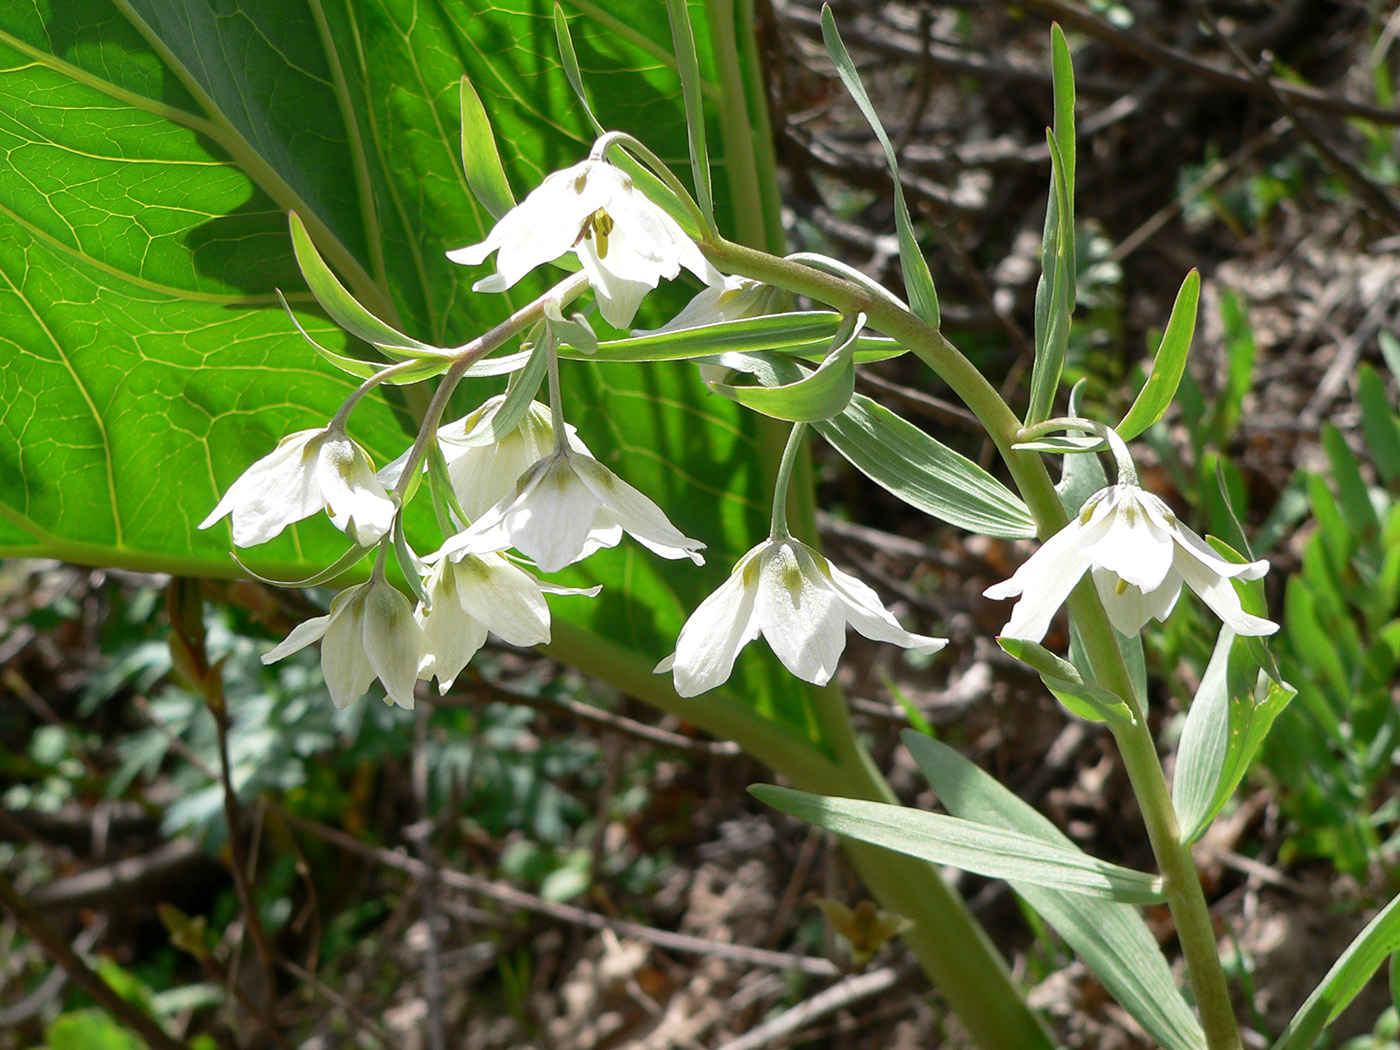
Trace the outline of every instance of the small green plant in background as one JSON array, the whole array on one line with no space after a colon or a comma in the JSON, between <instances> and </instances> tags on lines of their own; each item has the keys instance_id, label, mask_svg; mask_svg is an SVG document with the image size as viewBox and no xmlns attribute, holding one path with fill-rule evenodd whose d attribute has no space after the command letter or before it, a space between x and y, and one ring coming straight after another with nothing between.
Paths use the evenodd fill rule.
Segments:
<instances>
[{"instance_id":1,"label":"small green plant in background","mask_svg":"<svg viewBox=\"0 0 1400 1050\"><path fill-rule=\"evenodd\" d=\"M1400 800L1394 773L1400 738L1400 709L1393 688L1400 671L1400 423L1386 390L1385 375L1363 362L1354 381L1360 421L1351 441L1331 422L1320 431L1326 471L1295 470L1253 536L1255 556L1269 553L1287 536L1300 534L1299 566L1284 585L1280 631L1271 644L1283 677L1298 688L1298 698L1283 711L1262 753L1262 766L1290 821L1280 858L1325 857L1341 871L1360 877L1375 865L1395 869ZM1221 390L1207 398L1195 378L1184 376L1179 397L1189 444L1183 456L1161 424L1146 435L1183 498L1212 532L1243 543L1237 513L1249 504L1245 479L1226 451L1239 438L1240 406L1254 382L1257 350L1246 306L1228 289L1220 298L1224 359ZM1188 615L1169 625L1154 645L1155 660L1166 668L1187 656L1200 673L1210 653L1206 624ZM1400 346L1387 332L1381 336L1393 382L1400 379Z\"/></svg>"},{"instance_id":2,"label":"small green plant in background","mask_svg":"<svg viewBox=\"0 0 1400 1050\"><path fill-rule=\"evenodd\" d=\"M1396 876L1400 799L1395 769L1400 740L1400 709L1395 692L1400 673L1400 419L1389 403L1381 375L1365 364L1356 375L1364 459L1358 457L1342 433L1330 423L1323 428L1323 443L1329 467L1327 476L1304 472L1298 480L1307 497L1312 526L1301 553L1301 567L1286 582L1281 634L1276 649L1281 668L1298 689L1298 700L1284 716L1267 752L1267 764L1279 780L1283 802L1296 821L1296 834L1286 854L1329 857L1341 870L1359 875L1377 861Z\"/></svg>"}]
</instances>

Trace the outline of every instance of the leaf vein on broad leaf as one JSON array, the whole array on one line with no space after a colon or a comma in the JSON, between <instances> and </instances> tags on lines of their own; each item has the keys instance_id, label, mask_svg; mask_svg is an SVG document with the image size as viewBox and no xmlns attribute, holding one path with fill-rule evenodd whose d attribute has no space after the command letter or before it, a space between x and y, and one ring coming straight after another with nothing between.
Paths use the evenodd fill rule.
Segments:
<instances>
[{"instance_id":1,"label":"leaf vein on broad leaf","mask_svg":"<svg viewBox=\"0 0 1400 1050\"><path fill-rule=\"evenodd\" d=\"M39 50L7 33L0 31L0 43L32 59L34 64L60 74L116 100L167 120L183 125L217 140L221 129L205 117L158 101L100 78L51 54ZM2 72L17 72L22 67L13 67Z\"/></svg>"},{"instance_id":2,"label":"leaf vein on broad leaf","mask_svg":"<svg viewBox=\"0 0 1400 1050\"><path fill-rule=\"evenodd\" d=\"M110 441L108 437L106 425L85 383L71 361L68 353L22 288L13 281L9 274L0 269L0 274L20 301L29 312L44 336L52 345L91 414L99 435L112 516L116 545L121 546L123 542L123 526L118 507ZM26 485L26 498L29 491Z\"/></svg>"}]
</instances>

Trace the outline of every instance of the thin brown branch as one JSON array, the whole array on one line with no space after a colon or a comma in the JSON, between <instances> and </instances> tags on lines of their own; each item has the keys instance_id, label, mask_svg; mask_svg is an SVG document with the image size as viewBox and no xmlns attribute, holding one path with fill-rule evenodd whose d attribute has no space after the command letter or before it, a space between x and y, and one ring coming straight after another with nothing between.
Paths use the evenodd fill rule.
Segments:
<instances>
[{"instance_id":1,"label":"thin brown branch","mask_svg":"<svg viewBox=\"0 0 1400 1050\"><path fill-rule=\"evenodd\" d=\"M436 872L441 884L485 896L505 905L541 914L556 920L596 930L610 930L621 936L643 941L669 951L734 959L752 964L796 971L817 976L836 976L842 971L830 960L738 945L660 930L639 923L611 918L570 905L553 903L523 891L449 869ZM350 835L322 824L283 811L283 818L291 825L348 851L421 879L429 877L427 866L405 854L362 843Z\"/></svg>"},{"instance_id":2,"label":"thin brown branch","mask_svg":"<svg viewBox=\"0 0 1400 1050\"><path fill-rule=\"evenodd\" d=\"M1117 50L1156 65L1162 65L1210 84L1253 96L1265 96L1269 89L1249 77L1121 29L1071 0L1023 0L1023 6L1048 18L1057 20ZM1360 117L1388 125L1400 124L1400 111L1329 94L1313 87L1293 84L1277 78L1266 78L1268 87L1297 104L1316 111L1345 116Z\"/></svg>"},{"instance_id":3,"label":"thin brown branch","mask_svg":"<svg viewBox=\"0 0 1400 1050\"><path fill-rule=\"evenodd\" d=\"M314 974L284 957L279 959L279 965L288 973L311 988L314 992L324 998L341 1011L356 1025L372 1035L383 1047L395 1047L395 1041L385 1029L355 1006L351 1001L323 982Z\"/></svg>"},{"instance_id":4,"label":"thin brown branch","mask_svg":"<svg viewBox=\"0 0 1400 1050\"><path fill-rule=\"evenodd\" d=\"M723 1045L722 1050L758 1050L783 1041L807 1024L846 1008L857 1002L889 990L904 976L914 971L912 967L886 967L881 969L850 976L751 1030L744 1035Z\"/></svg>"},{"instance_id":5,"label":"thin brown branch","mask_svg":"<svg viewBox=\"0 0 1400 1050\"><path fill-rule=\"evenodd\" d=\"M1252 82L1288 116L1297 132L1308 142L1324 161L1369 204L1375 217L1381 220L1392 234L1400 232L1400 206L1353 163L1327 141L1279 88L1280 83L1267 76L1244 52L1236 41L1220 28L1213 13L1203 0L1189 0L1191 7L1208 30L1226 49Z\"/></svg>"},{"instance_id":6,"label":"thin brown branch","mask_svg":"<svg viewBox=\"0 0 1400 1050\"><path fill-rule=\"evenodd\" d=\"M171 1036L147 1013L135 1004L123 998L83 961L63 937L59 936L38 911L23 899L9 880L0 872L0 903L18 925L73 982L81 988L114 1018L139 1035L154 1050L191 1050L187 1044Z\"/></svg>"},{"instance_id":7,"label":"thin brown branch","mask_svg":"<svg viewBox=\"0 0 1400 1050\"><path fill-rule=\"evenodd\" d=\"M741 754L739 746L731 741L710 741L697 739L671 732L564 697L535 697L518 694L484 681L477 681L470 684L471 694L450 693L445 696L431 698L428 702L435 706L448 707L476 706L486 700L563 712L580 720L614 732L684 753L709 757L732 757Z\"/></svg>"},{"instance_id":8,"label":"thin brown branch","mask_svg":"<svg viewBox=\"0 0 1400 1050\"><path fill-rule=\"evenodd\" d=\"M191 839L177 838L165 843L151 851L55 880L29 893L30 902L39 910L50 911L64 908L91 907L118 899L127 903L137 900L158 900L177 884L207 863L203 849Z\"/></svg>"}]
</instances>

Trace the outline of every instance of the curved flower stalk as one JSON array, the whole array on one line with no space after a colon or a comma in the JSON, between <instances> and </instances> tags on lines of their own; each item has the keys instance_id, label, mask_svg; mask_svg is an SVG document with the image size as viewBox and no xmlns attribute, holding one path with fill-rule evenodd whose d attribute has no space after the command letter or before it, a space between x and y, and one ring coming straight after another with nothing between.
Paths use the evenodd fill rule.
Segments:
<instances>
[{"instance_id":1,"label":"curved flower stalk","mask_svg":"<svg viewBox=\"0 0 1400 1050\"><path fill-rule=\"evenodd\" d=\"M656 673L672 671L677 693L688 698L717 687L728 679L739 650L762 633L775 653L791 674L820 686L830 681L845 646L845 632L848 624L864 636L932 655L943 648L948 640L906 632L869 586L837 568L809 546L790 537L765 540L742 557L723 585L704 600L682 627L674 653L656 666Z\"/></svg>"},{"instance_id":2,"label":"curved flower stalk","mask_svg":"<svg viewBox=\"0 0 1400 1050\"><path fill-rule=\"evenodd\" d=\"M422 679L437 677L440 693L446 693L470 660L484 644L490 631L509 644L527 647L551 642L551 615L542 593L596 595L601 588L580 589L557 587L542 582L501 555L492 553L441 558L433 567L424 583L431 605L420 604L415 614L423 630L428 650L417 672Z\"/></svg>"},{"instance_id":3,"label":"curved flower stalk","mask_svg":"<svg viewBox=\"0 0 1400 1050\"><path fill-rule=\"evenodd\" d=\"M1163 501L1126 479L1091 496L1075 519L1044 543L1012 577L985 590L985 596L1001 600L1020 595L1002 635L1035 642L1042 640L1054 615L1086 571L1090 571L1110 622L1122 635L1136 635L1150 618L1164 620L1174 607L1184 582L1237 635L1260 636L1275 633L1278 624L1245 612L1230 579L1257 580L1269 569L1266 560L1240 564L1225 560L1177 518Z\"/></svg>"},{"instance_id":4,"label":"curved flower stalk","mask_svg":"<svg viewBox=\"0 0 1400 1050\"><path fill-rule=\"evenodd\" d=\"M606 161L592 158L551 174L519 204L504 215L484 241L446 253L455 262L475 266L497 251L497 272L475 283L475 291L494 292L507 290L533 269L573 250L594 289L604 318L619 330L629 327L643 297L663 279L675 279L683 266L709 285L723 280L673 218L636 188L630 176Z\"/></svg>"},{"instance_id":5,"label":"curved flower stalk","mask_svg":"<svg viewBox=\"0 0 1400 1050\"><path fill-rule=\"evenodd\" d=\"M518 480L514 491L487 510L476 522L448 542L429 560L466 554L484 554L514 547L532 559L542 571L552 572L578 561L601 548L618 545L624 531L655 553L667 559L689 558L697 565L703 564L703 543L680 533L656 504L588 454L566 447L557 449L528 468Z\"/></svg>"},{"instance_id":6,"label":"curved flower stalk","mask_svg":"<svg viewBox=\"0 0 1400 1050\"><path fill-rule=\"evenodd\" d=\"M229 488L199 529L205 529L231 514L234 544L243 548L275 538L288 525L327 509L332 522L361 546L373 546L390 529L397 508L375 473L367 454L341 428L329 427L294 433L282 439L272 453L253 463Z\"/></svg>"},{"instance_id":7,"label":"curved flower stalk","mask_svg":"<svg viewBox=\"0 0 1400 1050\"><path fill-rule=\"evenodd\" d=\"M386 691L386 701L410 710L414 707L414 687L427 651L426 638L407 597L385 580L378 568L368 582L345 589L333 599L328 615L301 622L281 643L261 658L265 665L281 659L318 640L322 640L321 665L332 700L338 708L344 708L364 694L377 677Z\"/></svg>"},{"instance_id":8,"label":"curved flower stalk","mask_svg":"<svg viewBox=\"0 0 1400 1050\"><path fill-rule=\"evenodd\" d=\"M467 415L438 429L437 437L453 491L465 513L474 519L512 492L521 476L534 464L551 453L556 445L550 409L539 402L531 402L518 425L508 433L492 441L489 428L505 403L506 395L496 395ZM381 469L378 477L386 487L396 485L410 453L406 453ZM590 454L571 424L565 424L569 448L586 455Z\"/></svg>"}]
</instances>

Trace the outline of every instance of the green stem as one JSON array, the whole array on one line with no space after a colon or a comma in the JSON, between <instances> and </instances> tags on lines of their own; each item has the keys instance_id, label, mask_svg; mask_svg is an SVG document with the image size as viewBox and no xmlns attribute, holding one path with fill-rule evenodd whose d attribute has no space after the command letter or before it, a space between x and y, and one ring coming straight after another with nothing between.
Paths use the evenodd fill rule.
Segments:
<instances>
[{"instance_id":1,"label":"green stem","mask_svg":"<svg viewBox=\"0 0 1400 1050\"><path fill-rule=\"evenodd\" d=\"M421 362L417 360L406 360L390 365L368 377L346 399L332 418L326 429L334 431L343 431L349 416L366 395L383 383L397 375L418 366Z\"/></svg>"},{"instance_id":2,"label":"green stem","mask_svg":"<svg viewBox=\"0 0 1400 1050\"><path fill-rule=\"evenodd\" d=\"M425 413L420 429L393 494L402 500L416 476L435 436L440 421L453 391L471 364L493 351L508 339L538 322L544 315L545 303L553 301L565 306L588 287L587 276L581 272L569 277L486 333L462 346L454 355L453 363L441 380Z\"/></svg>"},{"instance_id":3,"label":"green stem","mask_svg":"<svg viewBox=\"0 0 1400 1050\"><path fill-rule=\"evenodd\" d=\"M1122 653L1095 588L1086 579L1075 589L1069 604L1098 683L1120 695L1134 713L1134 726L1113 729L1141 810L1154 854L1165 881L1167 898L1176 926L1210 1050L1238 1050L1241 1044L1204 894L1188 847L1183 845L1161 765ZM1011 447L1019 440L1023 426L990 383L941 333L887 299L842 278L722 240L700 245L711 262L721 270L774 284L846 312L863 311L874 328L908 348L939 376L980 419L1007 465L1044 541L1065 526L1068 518L1040 454ZM825 739L843 740L839 733Z\"/></svg>"},{"instance_id":4,"label":"green stem","mask_svg":"<svg viewBox=\"0 0 1400 1050\"><path fill-rule=\"evenodd\" d=\"M590 154L591 159L602 159L611 148L617 147L634 153L648 166L657 177L675 196L701 231L712 231L710 223L685 186L662 160L639 140L626 132L609 131L597 140Z\"/></svg>"},{"instance_id":5,"label":"green stem","mask_svg":"<svg viewBox=\"0 0 1400 1050\"><path fill-rule=\"evenodd\" d=\"M770 540L779 541L788 538L787 507L789 486L797 461L806 427L806 423L798 422L791 428L777 472L775 483L770 526Z\"/></svg>"}]
</instances>

